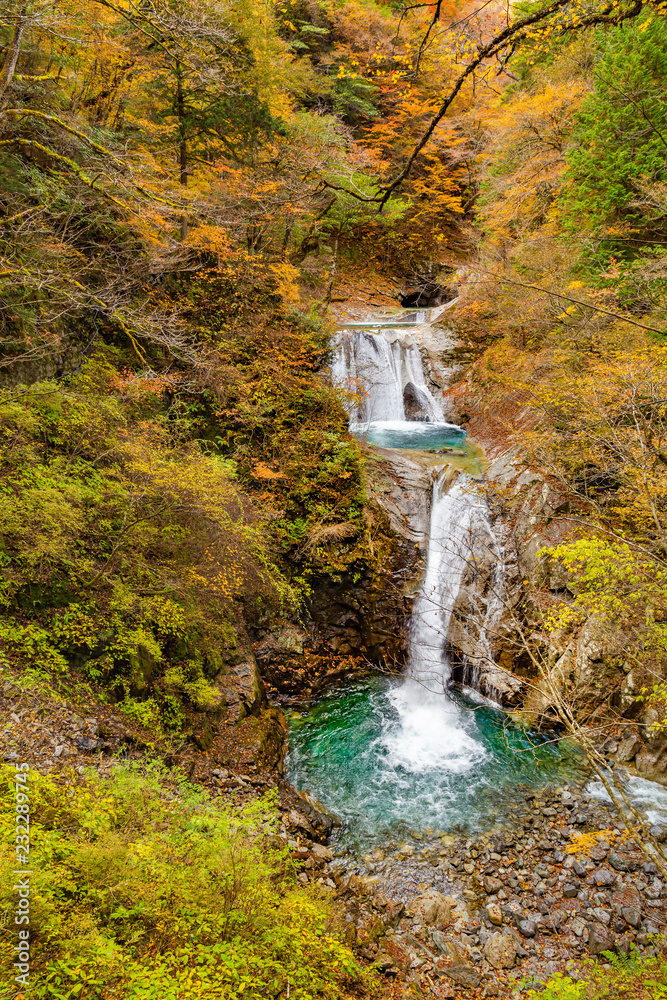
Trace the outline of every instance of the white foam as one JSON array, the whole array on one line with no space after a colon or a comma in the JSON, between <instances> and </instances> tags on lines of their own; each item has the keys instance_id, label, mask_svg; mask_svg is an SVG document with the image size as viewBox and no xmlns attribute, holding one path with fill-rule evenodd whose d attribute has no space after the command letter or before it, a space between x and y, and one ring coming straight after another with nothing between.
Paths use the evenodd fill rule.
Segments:
<instances>
[{"instance_id":1,"label":"white foam","mask_svg":"<svg viewBox=\"0 0 667 1000\"><path fill-rule=\"evenodd\" d=\"M644 812L649 823L657 825L667 825L667 788L659 784L637 776L630 776L626 774L622 779L623 788L627 796L637 808ZM591 781L586 788L586 792L590 798L610 803L611 800L601 781Z\"/></svg>"},{"instance_id":2,"label":"white foam","mask_svg":"<svg viewBox=\"0 0 667 1000\"><path fill-rule=\"evenodd\" d=\"M413 609L409 641L409 664L403 683L391 692L390 699L398 714L398 721L387 726L384 743L395 762L413 771L436 768L458 773L470 769L487 755L483 745L470 733L475 722L450 699L447 692L451 668L444 648L453 607L470 557L473 534L486 514L486 507L472 484L463 478L447 493L441 477L434 482L426 573Z\"/></svg>"},{"instance_id":3,"label":"white foam","mask_svg":"<svg viewBox=\"0 0 667 1000\"><path fill-rule=\"evenodd\" d=\"M334 340L335 353L331 368L332 383L349 393L347 404L352 430L379 421L405 421L404 391L409 384L424 416L429 421L442 421L443 413L442 408L426 385L420 352L414 344L396 336L391 343L384 335L361 330L347 330L339 331Z\"/></svg>"}]
</instances>

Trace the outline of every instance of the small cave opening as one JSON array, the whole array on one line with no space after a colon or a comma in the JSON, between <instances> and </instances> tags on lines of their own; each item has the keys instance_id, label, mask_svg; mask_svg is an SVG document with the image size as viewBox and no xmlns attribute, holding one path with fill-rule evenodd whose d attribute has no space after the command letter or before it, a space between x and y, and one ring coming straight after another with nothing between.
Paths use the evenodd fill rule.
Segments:
<instances>
[{"instance_id":1,"label":"small cave opening","mask_svg":"<svg viewBox=\"0 0 667 1000\"><path fill-rule=\"evenodd\" d=\"M400 295L401 305L405 308L429 308L441 305L453 300L456 296L456 290L450 286L445 285L432 281L426 281L416 287L409 289Z\"/></svg>"}]
</instances>

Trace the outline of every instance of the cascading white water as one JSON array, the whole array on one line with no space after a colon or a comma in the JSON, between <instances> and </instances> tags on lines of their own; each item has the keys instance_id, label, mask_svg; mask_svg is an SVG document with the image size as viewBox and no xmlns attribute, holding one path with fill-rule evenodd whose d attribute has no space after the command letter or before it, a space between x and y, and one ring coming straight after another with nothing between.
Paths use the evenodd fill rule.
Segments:
<instances>
[{"instance_id":1,"label":"cascading white water","mask_svg":"<svg viewBox=\"0 0 667 1000\"><path fill-rule=\"evenodd\" d=\"M391 692L390 698L398 713L399 726L392 722L389 726L386 743L393 757L412 770L437 767L452 771L466 770L485 756L484 746L474 737L474 722L446 694L451 670L445 647L451 614L465 572L473 555L473 540L476 531L486 528L486 507L472 481L460 480L446 493L444 478L440 476L434 481L432 501L426 573L417 599L414 604L409 639L409 664L402 683Z\"/></svg>"},{"instance_id":2,"label":"cascading white water","mask_svg":"<svg viewBox=\"0 0 667 1000\"><path fill-rule=\"evenodd\" d=\"M406 421L406 394L410 399L412 407L420 412L420 419L427 421L442 421L443 415L442 408L426 385L420 352L416 347L397 338L391 343L384 335L363 330L346 330L338 333L334 342L335 354L331 368L332 382L348 393L347 406L352 430L371 423L389 421Z\"/></svg>"}]
</instances>

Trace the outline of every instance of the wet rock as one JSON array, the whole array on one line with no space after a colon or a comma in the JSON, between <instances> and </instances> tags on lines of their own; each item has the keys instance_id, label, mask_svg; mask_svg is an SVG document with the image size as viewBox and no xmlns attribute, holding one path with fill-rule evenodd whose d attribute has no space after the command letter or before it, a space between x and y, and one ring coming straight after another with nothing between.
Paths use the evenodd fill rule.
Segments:
<instances>
[{"instance_id":1,"label":"wet rock","mask_svg":"<svg viewBox=\"0 0 667 1000\"><path fill-rule=\"evenodd\" d=\"M324 861L329 861L333 860L333 854L331 850L325 846L317 843L314 843L312 849L313 855L318 859Z\"/></svg>"},{"instance_id":2,"label":"wet rock","mask_svg":"<svg viewBox=\"0 0 667 1000\"><path fill-rule=\"evenodd\" d=\"M517 955L516 946L514 939L509 933L504 933L497 931L487 941L484 947L484 956L491 966L496 969L507 968L511 968L515 963Z\"/></svg>"},{"instance_id":3,"label":"wet rock","mask_svg":"<svg viewBox=\"0 0 667 1000\"><path fill-rule=\"evenodd\" d=\"M660 761L660 754L651 752L646 748L644 748L636 754L635 765L638 773L646 777L656 777L658 773L664 772L664 760Z\"/></svg>"},{"instance_id":4,"label":"wet rock","mask_svg":"<svg viewBox=\"0 0 667 1000\"><path fill-rule=\"evenodd\" d=\"M598 923L591 923L588 928L589 932L588 945L591 954L597 956L603 952L612 950L614 946L614 942L612 934L605 925Z\"/></svg>"},{"instance_id":5,"label":"wet rock","mask_svg":"<svg viewBox=\"0 0 667 1000\"><path fill-rule=\"evenodd\" d=\"M300 831L311 837L316 837L316 831L304 814L293 808L289 813L284 814L282 818L283 822L288 830L293 830Z\"/></svg>"}]
</instances>

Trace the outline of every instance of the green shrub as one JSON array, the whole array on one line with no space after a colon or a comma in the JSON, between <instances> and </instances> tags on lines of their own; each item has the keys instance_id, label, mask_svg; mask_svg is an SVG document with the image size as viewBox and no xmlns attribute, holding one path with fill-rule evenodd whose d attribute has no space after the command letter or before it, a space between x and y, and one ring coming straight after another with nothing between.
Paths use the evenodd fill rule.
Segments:
<instances>
[{"instance_id":1,"label":"green shrub","mask_svg":"<svg viewBox=\"0 0 667 1000\"><path fill-rule=\"evenodd\" d=\"M275 803L270 796L242 808L224 805L157 766L117 766L109 780L92 773L79 782L72 773L60 784L31 772L32 827L31 864L31 997L95 1000L225 1000L241 997L252 1000L278 995L289 986L292 1000L341 997L365 993L373 984L333 928L331 905L324 895L298 885L285 849L274 845ZM0 823L1 912L12 912L13 829L14 769L3 765L1 777L4 806ZM0 936L0 965L5 983L13 981L14 926L5 919Z\"/></svg>"},{"instance_id":2,"label":"green shrub","mask_svg":"<svg viewBox=\"0 0 667 1000\"><path fill-rule=\"evenodd\" d=\"M635 949L628 955L617 956L611 953L605 953L604 963L588 962L584 967L582 977L576 981L565 975L557 974L552 977L541 992L529 991L528 996L536 1000L600 1000L665 1000L667 996L667 961L663 954L643 956Z\"/></svg>"}]
</instances>

